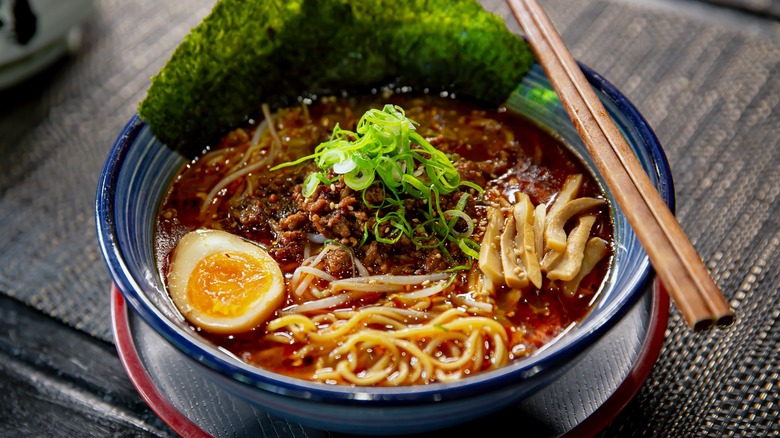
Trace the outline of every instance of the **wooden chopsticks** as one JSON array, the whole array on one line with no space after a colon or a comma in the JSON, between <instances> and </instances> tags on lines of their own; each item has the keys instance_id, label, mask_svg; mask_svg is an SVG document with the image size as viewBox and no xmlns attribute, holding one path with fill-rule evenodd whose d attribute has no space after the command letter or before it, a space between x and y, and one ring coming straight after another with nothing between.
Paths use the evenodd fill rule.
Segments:
<instances>
[{"instance_id":1,"label":"wooden chopsticks","mask_svg":"<svg viewBox=\"0 0 780 438\"><path fill-rule=\"evenodd\" d=\"M695 249L643 169L624 138L598 98L545 12L536 0L507 0L531 47L602 174L606 182L646 251L657 274L687 323L696 332L715 326L725 326L733 323L735 316Z\"/></svg>"}]
</instances>

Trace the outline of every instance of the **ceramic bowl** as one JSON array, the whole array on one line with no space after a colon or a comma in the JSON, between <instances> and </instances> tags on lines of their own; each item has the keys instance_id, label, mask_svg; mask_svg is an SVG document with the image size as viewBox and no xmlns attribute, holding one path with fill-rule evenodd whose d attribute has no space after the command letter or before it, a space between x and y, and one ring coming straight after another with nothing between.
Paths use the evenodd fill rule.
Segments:
<instances>
[{"instance_id":1,"label":"ceramic bowl","mask_svg":"<svg viewBox=\"0 0 780 438\"><path fill-rule=\"evenodd\" d=\"M439 383L421 386L360 388L316 383L283 376L246 364L202 339L182 321L165 290L154 259L153 230L158 206L173 176L185 162L185 158L161 144L138 117L133 117L112 146L101 174L96 198L96 222L101 249L113 280L129 305L158 333L191 360L207 379L265 411L297 423L330 431L379 435L416 433L447 427L483 416L520 401L553 382L570 367L615 324L647 289L654 275L647 256L598 172L593 171L613 205L615 256L604 286L591 312L572 330L542 350L499 369L465 378L453 383ZM662 147L646 121L632 104L603 77L583 66L585 74L666 202L673 209L673 181ZM556 135L593 170L594 164L540 67L535 65L507 101L510 107Z\"/></svg>"}]
</instances>

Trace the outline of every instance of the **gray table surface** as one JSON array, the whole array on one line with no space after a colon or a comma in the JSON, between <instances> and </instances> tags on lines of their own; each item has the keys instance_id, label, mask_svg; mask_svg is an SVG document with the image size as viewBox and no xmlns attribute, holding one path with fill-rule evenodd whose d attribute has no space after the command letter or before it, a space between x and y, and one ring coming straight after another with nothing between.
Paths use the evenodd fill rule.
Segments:
<instances>
[{"instance_id":1,"label":"gray table surface","mask_svg":"<svg viewBox=\"0 0 780 438\"><path fill-rule=\"evenodd\" d=\"M576 57L618 87L642 112L665 148L675 180L677 217L738 314L738 321L727 329L692 334L676 309L672 309L661 355L652 373L634 400L602 435L612 436L779 436L780 428L780 199L780 30L778 1L692 0L545 0L541 1ZM212 1L99 0L95 17L85 26L82 49L29 80L0 94L0 311L5 331L0 334L0 431L29 435L71 435L55 425L64 416L52 412L37 419L12 406L66 405L63 394L76 388L101 402L111 416L120 411L122 420L107 421L85 408L83 417L99 426L80 429L86 434L166 435L171 433L133 394L112 349L109 276L97 246L93 209L97 177L112 143L144 95L150 75L155 74L190 27L208 13ZM83 351L58 351L56 340L65 337L82 346ZM505 3L490 1L487 8L509 17ZM22 321L40 332L22 334Z\"/></svg>"}]
</instances>

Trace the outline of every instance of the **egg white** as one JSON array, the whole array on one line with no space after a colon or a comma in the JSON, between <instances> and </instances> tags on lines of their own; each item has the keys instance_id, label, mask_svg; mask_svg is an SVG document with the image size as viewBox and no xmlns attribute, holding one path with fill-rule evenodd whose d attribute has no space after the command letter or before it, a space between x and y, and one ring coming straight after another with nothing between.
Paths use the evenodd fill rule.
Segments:
<instances>
[{"instance_id":1,"label":"egg white","mask_svg":"<svg viewBox=\"0 0 780 438\"><path fill-rule=\"evenodd\" d=\"M278 265L265 250L253 243L225 231L200 229L187 234L178 243L173 252L167 279L169 292L174 303L185 318L192 324L210 332L225 334L241 333L265 322L282 303L285 295L284 277ZM242 253L265 262L263 266L271 276L272 282L266 291L259 291L258 295L249 305L243 314L227 316L217 316L203 312L191 304L189 297L188 284L195 268L202 259L219 252L227 252Z\"/></svg>"}]
</instances>

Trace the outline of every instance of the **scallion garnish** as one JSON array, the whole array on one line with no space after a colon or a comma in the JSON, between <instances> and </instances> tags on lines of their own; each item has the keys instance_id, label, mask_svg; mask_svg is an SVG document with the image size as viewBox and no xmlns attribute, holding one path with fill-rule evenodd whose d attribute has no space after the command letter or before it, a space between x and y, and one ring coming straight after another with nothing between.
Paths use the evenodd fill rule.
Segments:
<instances>
[{"instance_id":1,"label":"scallion garnish","mask_svg":"<svg viewBox=\"0 0 780 438\"><path fill-rule=\"evenodd\" d=\"M377 210L373 234L378 242L393 244L405 234L418 248L439 248L448 258L452 259L446 247L446 242L454 242L466 256L476 259L479 255L479 244L471 238L474 228L473 220L464 212L470 193L462 193L454 209L443 211L439 198L463 187L471 188L481 194L484 189L468 181L463 181L447 155L437 149L416 131L416 122L406 117L402 107L387 104L382 110L370 109L360 118L355 133L336 125L329 140L318 145L312 155L275 166L271 170L297 165L313 159L322 171L309 174L304 181L301 191L306 198L313 195L320 184L329 184L341 176L348 187L362 193L373 184L379 184L385 195L381 205L370 205ZM411 198L427 201L428 209L423 212L424 220L414 226L407 220L405 201ZM337 176L333 180L328 177L329 169Z\"/></svg>"}]
</instances>

